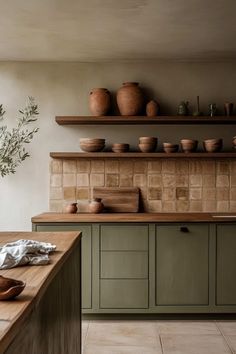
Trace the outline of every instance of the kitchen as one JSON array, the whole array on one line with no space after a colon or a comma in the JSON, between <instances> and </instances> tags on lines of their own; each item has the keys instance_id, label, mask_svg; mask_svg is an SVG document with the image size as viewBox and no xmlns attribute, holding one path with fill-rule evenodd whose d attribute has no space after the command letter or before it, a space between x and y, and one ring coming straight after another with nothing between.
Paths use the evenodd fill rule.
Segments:
<instances>
[{"instance_id":1,"label":"kitchen","mask_svg":"<svg viewBox=\"0 0 236 354\"><path fill-rule=\"evenodd\" d=\"M232 283L236 272L235 257L234 218L215 218L211 215L234 216L236 211L235 183L235 161L232 143L235 132L235 123L225 116L224 107L225 102L235 102L235 63L233 1L225 3L182 1L175 5L159 1L127 1L123 4L71 2L70 7L64 0L57 6L50 0L44 7L40 4L3 4L2 23L6 27L0 52L1 102L7 112L9 126L13 126L18 108L24 106L27 96L33 96L39 107L39 116L34 125L40 129L28 147L30 155L14 174L1 178L0 231L49 231L82 231L82 247L88 247L84 256L87 262L86 277L82 275L82 298L87 302L84 306L84 353L199 353L228 353L235 351L236 325L229 317L235 313L235 288ZM119 113L116 101L117 90L127 81L138 82L147 100L155 100L160 104L160 118L177 116L180 102L189 102L189 115L176 119L202 120L191 115L197 108L196 97L200 96L200 109L211 122L188 124L179 123L127 124L96 123L86 124L57 124L55 117L91 117L89 106L89 94L93 88L107 87L112 96L110 119ZM130 213L123 216L119 213L88 214L86 209L94 188L139 188L142 205L139 213ZM200 156L154 155L160 153L164 142L179 144L181 139L197 139ZM100 157L93 158L80 150L80 138L106 138L106 148ZM213 157L203 152L202 141L214 138L223 138L222 155ZM138 148L139 137L158 137L157 152L144 157ZM108 154L113 143L129 143L131 152L126 157ZM78 202L78 213L69 215L61 212L71 202ZM113 249L107 240L110 234L115 239L123 236L123 245ZM217 116L209 117L210 103L217 104ZM178 284L165 282L173 274L180 280ZM172 243L177 230L184 241ZM73 158L65 158L66 153L84 153ZM225 267L216 277L215 272L221 265ZM223 313L229 314L226 322L219 315ZM189 232L179 232L180 227L187 227ZM135 239L127 245L127 235ZM175 315L170 322L164 315ZM185 268L179 263L186 257ZM118 253L123 255L122 261L116 258ZM217 290L220 304L215 302ZM222 30L222 20L228 26ZM219 125L211 121L219 118ZM195 320L197 314L206 315ZM222 259L215 258L221 251ZM56 212L55 216L43 213ZM192 293L186 291L192 285Z\"/></svg>"}]
</instances>

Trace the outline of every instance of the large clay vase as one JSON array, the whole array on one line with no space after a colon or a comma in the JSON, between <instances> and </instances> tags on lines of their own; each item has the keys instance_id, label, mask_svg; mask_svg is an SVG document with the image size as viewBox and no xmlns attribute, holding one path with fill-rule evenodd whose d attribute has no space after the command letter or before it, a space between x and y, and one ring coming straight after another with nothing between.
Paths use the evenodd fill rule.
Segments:
<instances>
[{"instance_id":1,"label":"large clay vase","mask_svg":"<svg viewBox=\"0 0 236 354\"><path fill-rule=\"evenodd\" d=\"M95 88L91 90L89 97L89 106L91 113L95 116L99 116L106 115L109 111L111 107L111 96L109 91L105 88Z\"/></svg>"},{"instance_id":2,"label":"large clay vase","mask_svg":"<svg viewBox=\"0 0 236 354\"><path fill-rule=\"evenodd\" d=\"M136 82L125 82L122 87L118 90L117 95L117 104L121 115L134 116L138 115L142 112L144 101L144 99L142 91Z\"/></svg>"}]
</instances>

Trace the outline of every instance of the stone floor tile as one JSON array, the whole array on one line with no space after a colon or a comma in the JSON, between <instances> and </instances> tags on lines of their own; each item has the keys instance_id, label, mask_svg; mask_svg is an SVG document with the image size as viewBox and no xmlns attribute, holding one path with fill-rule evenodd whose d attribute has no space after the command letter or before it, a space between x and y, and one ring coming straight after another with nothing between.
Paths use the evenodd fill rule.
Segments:
<instances>
[{"instance_id":1,"label":"stone floor tile","mask_svg":"<svg viewBox=\"0 0 236 354\"><path fill-rule=\"evenodd\" d=\"M85 344L85 341L87 336L89 325L89 321L83 320L82 323L82 334L81 332L82 338L81 337L82 342L82 346L86 345Z\"/></svg>"},{"instance_id":2,"label":"stone floor tile","mask_svg":"<svg viewBox=\"0 0 236 354\"><path fill-rule=\"evenodd\" d=\"M162 351L160 347L155 347L135 346L103 346L89 345L84 348L84 350L83 354L162 354Z\"/></svg>"},{"instance_id":3,"label":"stone floor tile","mask_svg":"<svg viewBox=\"0 0 236 354\"><path fill-rule=\"evenodd\" d=\"M192 335L162 335L161 338L164 354L232 354L226 342L223 337L224 336L218 335Z\"/></svg>"},{"instance_id":4,"label":"stone floor tile","mask_svg":"<svg viewBox=\"0 0 236 354\"><path fill-rule=\"evenodd\" d=\"M170 320L172 321L158 321L156 322L158 334L174 334L172 335L180 334L189 334L193 335L208 334L215 334L220 335L220 332L217 327L215 323L216 322L210 321L176 321Z\"/></svg>"},{"instance_id":5,"label":"stone floor tile","mask_svg":"<svg viewBox=\"0 0 236 354\"><path fill-rule=\"evenodd\" d=\"M236 321L230 321L226 320L228 321L217 321L216 323L218 326L221 332L225 335L236 335Z\"/></svg>"},{"instance_id":6,"label":"stone floor tile","mask_svg":"<svg viewBox=\"0 0 236 354\"><path fill-rule=\"evenodd\" d=\"M229 346L234 353L236 353L236 334L234 335L230 335L225 337L226 340Z\"/></svg>"},{"instance_id":7,"label":"stone floor tile","mask_svg":"<svg viewBox=\"0 0 236 354\"><path fill-rule=\"evenodd\" d=\"M155 321L90 321L89 328L86 341L86 345L109 346L140 346L155 347L160 348L160 341L157 332L156 328Z\"/></svg>"}]
</instances>

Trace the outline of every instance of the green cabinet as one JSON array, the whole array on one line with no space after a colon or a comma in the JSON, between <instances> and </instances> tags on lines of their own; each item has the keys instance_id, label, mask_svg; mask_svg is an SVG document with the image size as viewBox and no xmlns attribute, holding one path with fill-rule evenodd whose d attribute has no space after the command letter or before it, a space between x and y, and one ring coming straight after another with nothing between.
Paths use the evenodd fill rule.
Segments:
<instances>
[{"instance_id":1,"label":"green cabinet","mask_svg":"<svg viewBox=\"0 0 236 354\"><path fill-rule=\"evenodd\" d=\"M92 229L91 225L81 224L66 224L60 223L52 225L53 224L44 224L46 225L41 224L35 225L36 232L37 231L78 231L78 230L82 232L81 251L81 262L82 282L81 286L82 292L82 309L88 309L92 308L92 233Z\"/></svg>"},{"instance_id":2,"label":"green cabinet","mask_svg":"<svg viewBox=\"0 0 236 354\"><path fill-rule=\"evenodd\" d=\"M117 225L102 224L99 229L100 252L99 256L100 262L99 279L99 307L102 309L147 309L149 304L148 293L149 282L148 265L148 239L149 241L148 225L116 224Z\"/></svg>"},{"instance_id":3,"label":"green cabinet","mask_svg":"<svg viewBox=\"0 0 236 354\"><path fill-rule=\"evenodd\" d=\"M216 230L216 304L229 306L230 305L236 305L236 241L236 226L231 224L218 224Z\"/></svg>"},{"instance_id":4,"label":"green cabinet","mask_svg":"<svg viewBox=\"0 0 236 354\"><path fill-rule=\"evenodd\" d=\"M170 225L156 226L156 305L177 305L181 306L188 305L208 305L209 299L209 265L209 229L208 225L188 224Z\"/></svg>"},{"instance_id":5,"label":"green cabinet","mask_svg":"<svg viewBox=\"0 0 236 354\"><path fill-rule=\"evenodd\" d=\"M192 223L137 223L133 222L125 223L84 223L52 223L35 223L32 228L36 231L61 231L78 230L82 231L82 301L83 313L89 314L124 313L150 314L165 313L236 313L236 223L200 223L196 222Z\"/></svg>"}]
</instances>

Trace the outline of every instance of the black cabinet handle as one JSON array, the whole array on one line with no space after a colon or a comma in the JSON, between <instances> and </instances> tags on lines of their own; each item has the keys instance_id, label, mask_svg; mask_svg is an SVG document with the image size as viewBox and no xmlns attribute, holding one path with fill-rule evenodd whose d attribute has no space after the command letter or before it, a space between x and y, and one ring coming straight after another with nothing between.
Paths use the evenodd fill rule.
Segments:
<instances>
[{"instance_id":1,"label":"black cabinet handle","mask_svg":"<svg viewBox=\"0 0 236 354\"><path fill-rule=\"evenodd\" d=\"M188 227L180 227L180 231L186 233L190 232L189 231Z\"/></svg>"}]
</instances>

